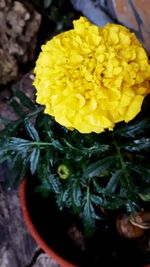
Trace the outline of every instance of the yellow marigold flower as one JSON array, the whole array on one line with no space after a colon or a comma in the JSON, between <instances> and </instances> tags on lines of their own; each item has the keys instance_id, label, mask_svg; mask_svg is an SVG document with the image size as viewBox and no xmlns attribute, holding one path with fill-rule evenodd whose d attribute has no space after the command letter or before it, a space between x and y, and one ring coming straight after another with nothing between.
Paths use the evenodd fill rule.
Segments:
<instances>
[{"instance_id":1,"label":"yellow marigold flower","mask_svg":"<svg viewBox=\"0 0 150 267\"><path fill-rule=\"evenodd\" d=\"M82 133L87 133L94 132L98 133L102 132L106 129L112 130L116 122L124 121L127 122L133 119L141 109L141 106L144 98L150 91L149 81L150 73L150 67L146 53L136 36L123 26L114 24L107 24L104 28L100 28L92 24L86 18L82 17L74 22L74 29L59 34L42 46L42 50L36 63L34 84L37 90L36 102L45 106L45 113L55 117L55 120L62 125L72 130L75 129Z\"/></svg>"}]
</instances>

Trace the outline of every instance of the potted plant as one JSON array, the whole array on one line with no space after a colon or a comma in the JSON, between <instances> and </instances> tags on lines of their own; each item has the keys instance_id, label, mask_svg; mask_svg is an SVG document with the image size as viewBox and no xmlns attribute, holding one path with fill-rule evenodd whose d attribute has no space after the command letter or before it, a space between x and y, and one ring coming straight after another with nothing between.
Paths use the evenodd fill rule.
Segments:
<instances>
[{"instance_id":1,"label":"potted plant","mask_svg":"<svg viewBox=\"0 0 150 267\"><path fill-rule=\"evenodd\" d=\"M1 162L6 161L9 169L9 186L20 183L26 174L26 178L21 185L20 194L24 217L34 237L43 249L57 260L63 266L108 266L113 263L117 266L133 266L140 267L150 263L149 251L150 227L150 165L149 160L150 138L149 96L150 88L149 84L150 72L150 67L147 54L135 35L122 25L108 24L103 28L99 28L91 23L85 17L81 17L74 22L74 28L66 32L59 34L42 46L42 50L36 63L34 85L36 89L36 102L34 103L19 91L16 92L17 101L13 99L13 105L19 112L20 118L14 123L9 123L2 132L0 137L1 157Z\"/></svg>"}]
</instances>

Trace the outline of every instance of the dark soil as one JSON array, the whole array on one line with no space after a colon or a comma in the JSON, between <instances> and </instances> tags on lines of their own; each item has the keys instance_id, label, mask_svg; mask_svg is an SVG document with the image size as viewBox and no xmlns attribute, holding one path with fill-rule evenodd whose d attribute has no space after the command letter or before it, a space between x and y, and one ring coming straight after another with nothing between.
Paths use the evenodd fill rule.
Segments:
<instances>
[{"instance_id":1,"label":"dark soil","mask_svg":"<svg viewBox=\"0 0 150 267\"><path fill-rule=\"evenodd\" d=\"M67 211L59 212L56 206L55 201L52 197L45 198L39 193L35 193L35 189L37 180L34 176L30 176L27 183L27 204L29 212L37 230L42 237L51 248L62 257L70 262L75 264L81 267L107 267L113 265L116 267L140 267L146 263L150 263L150 251L145 252L145 244L147 241L147 236L133 240L129 240L124 238L119 235L116 229L115 224L114 216L112 216L106 221L102 221L98 223L94 236L92 238L85 241L86 248L85 251L80 249L76 244L70 237L68 230L72 225L76 225L77 229L81 229L80 225L77 219L74 215L69 215ZM150 235L149 231L147 235Z\"/></svg>"}]
</instances>

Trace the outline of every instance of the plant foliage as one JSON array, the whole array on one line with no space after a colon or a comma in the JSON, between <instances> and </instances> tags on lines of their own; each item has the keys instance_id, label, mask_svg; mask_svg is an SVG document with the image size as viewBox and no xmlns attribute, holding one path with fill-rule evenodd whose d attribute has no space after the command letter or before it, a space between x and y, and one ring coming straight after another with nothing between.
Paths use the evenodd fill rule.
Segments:
<instances>
[{"instance_id":1,"label":"plant foliage","mask_svg":"<svg viewBox=\"0 0 150 267\"><path fill-rule=\"evenodd\" d=\"M60 209L67 208L78 215L82 219L87 234L90 235L94 228L96 221L104 218L103 210L114 211L121 209L126 209L129 213L133 213L142 208L150 201L150 165L149 161L150 141L150 120L148 112L142 111L134 120L127 124L123 123L119 123L113 131L106 131L101 134L81 134L76 131L70 131L55 122L53 118L47 115L43 114L43 109L37 105L32 103L24 94L18 91L16 94L18 101L14 100L11 103L15 111L19 111L20 117L16 122L8 122L5 128L0 132L0 163L6 162L9 169L9 187L16 183L20 183L28 169L40 179L40 184L36 190L47 196L52 192ZM62 164L68 171L66 177L60 175L58 169Z\"/></svg>"},{"instance_id":2,"label":"plant foliage","mask_svg":"<svg viewBox=\"0 0 150 267\"><path fill-rule=\"evenodd\" d=\"M48 22L50 26L50 30L46 29L47 33L51 35L70 29L72 26L72 20L79 16L79 12L76 11L73 7L70 1L71 0L23 0L25 3L28 2L32 4L34 8L38 10Z\"/></svg>"}]
</instances>

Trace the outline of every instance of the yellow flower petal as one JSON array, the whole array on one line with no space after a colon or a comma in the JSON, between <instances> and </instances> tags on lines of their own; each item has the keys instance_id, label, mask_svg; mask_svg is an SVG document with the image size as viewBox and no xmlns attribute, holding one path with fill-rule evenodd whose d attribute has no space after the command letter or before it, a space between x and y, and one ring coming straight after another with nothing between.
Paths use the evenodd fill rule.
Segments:
<instances>
[{"instance_id":1,"label":"yellow flower petal","mask_svg":"<svg viewBox=\"0 0 150 267\"><path fill-rule=\"evenodd\" d=\"M80 55L72 55L70 58L70 63L74 65L78 65L78 64L82 63L83 59L84 58Z\"/></svg>"},{"instance_id":2,"label":"yellow flower petal","mask_svg":"<svg viewBox=\"0 0 150 267\"><path fill-rule=\"evenodd\" d=\"M131 120L140 112L142 103L144 98L144 96L138 95L136 96L135 96L130 105L131 106L129 106L124 118L125 122L129 122Z\"/></svg>"}]
</instances>

